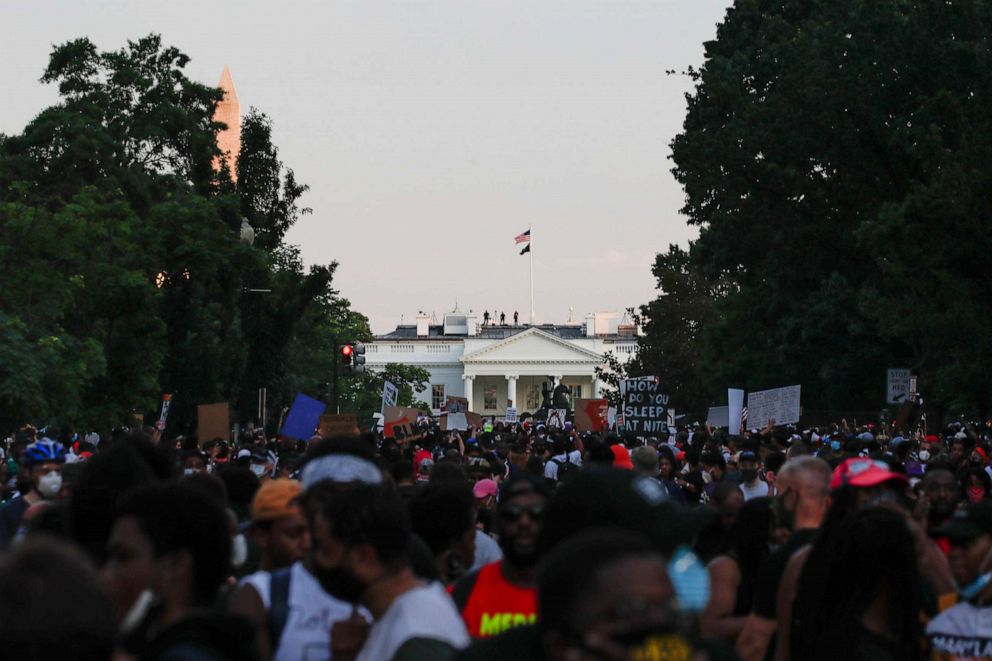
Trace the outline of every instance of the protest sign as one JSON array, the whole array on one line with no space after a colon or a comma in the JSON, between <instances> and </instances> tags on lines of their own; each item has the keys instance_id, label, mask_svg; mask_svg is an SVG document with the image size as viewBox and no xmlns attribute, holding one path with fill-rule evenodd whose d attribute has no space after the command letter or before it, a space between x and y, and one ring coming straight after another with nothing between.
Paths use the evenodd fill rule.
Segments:
<instances>
[{"instance_id":1,"label":"protest sign","mask_svg":"<svg viewBox=\"0 0 992 661\"><path fill-rule=\"evenodd\" d=\"M171 402L172 394L163 394L162 399L162 406L160 416L158 420L155 424L155 428L160 432L165 430L166 424Z\"/></svg>"},{"instance_id":2,"label":"protest sign","mask_svg":"<svg viewBox=\"0 0 992 661\"><path fill-rule=\"evenodd\" d=\"M730 434L740 434L743 428L744 390L740 389L728 389L728 426Z\"/></svg>"},{"instance_id":3,"label":"protest sign","mask_svg":"<svg viewBox=\"0 0 992 661\"><path fill-rule=\"evenodd\" d=\"M564 428L567 417L567 409L552 409L548 411L547 422L547 428Z\"/></svg>"},{"instance_id":4,"label":"protest sign","mask_svg":"<svg viewBox=\"0 0 992 661\"><path fill-rule=\"evenodd\" d=\"M749 393L747 401L748 419L752 421L752 427L764 427L770 420L774 420L776 425L781 425L797 423L800 417L800 397L801 385L791 386Z\"/></svg>"},{"instance_id":5,"label":"protest sign","mask_svg":"<svg viewBox=\"0 0 992 661\"><path fill-rule=\"evenodd\" d=\"M660 380L657 376L634 379L629 379L622 381L624 394L623 399L623 430L639 434L655 433L667 430L668 406L669 396L660 391Z\"/></svg>"},{"instance_id":6,"label":"protest sign","mask_svg":"<svg viewBox=\"0 0 992 661\"><path fill-rule=\"evenodd\" d=\"M609 429L613 429L617 423L617 408L612 406L607 408L607 420Z\"/></svg>"},{"instance_id":7,"label":"protest sign","mask_svg":"<svg viewBox=\"0 0 992 661\"><path fill-rule=\"evenodd\" d=\"M573 423L577 430L582 431L602 432L608 428L608 401L605 399L588 399L576 398Z\"/></svg>"},{"instance_id":8,"label":"protest sign","mask_svg":"<svg viewBox=\"0 0 992 661\"><path fill-rule=\"evenodd\" d=\"M383 389L381 410L384 411L387 406L396 406L398 399L399 389L392 383L388 381L384 381Z\"/></svg>"},{"instance_id":9,"label":"protest sign","mask_svg":"<svg viewBox=\"0 0 992 661\"><path fill-rule=\"evenodd\" d=\"M893 369L887 369L887 392L886 403L893 404L901 404L907 400L911 391L910 385L911 375L911 370L907 369Z\"/></svg>"},{"instance_id":10,"label":"protest sign","mask_svg":"<svg viewBox=\"0 0 992 661\"><path fill-rule=\"evenodd\" d=\"M197 429L198 441L201 446L206 442L219 438L225 440L230 440L229 404L225 402L212 404L205 404L197 406Z\"/></svg>"},{"instance_id":11,"label":"protest sign","mask_svg":"<svg viewBox=\"0 0 992 661\"><path fill-rule=\"evenodd\" d=\"M338 435L355 435L357 432L357 416L352 413L346 413L342 414L329 414L321 415L319 419L318 433L321 437L326 438Z\"/></svg>"},{"instance_id":12,"label":"protest sign","mask_svg":"<svg viewBox=\"0 0 992 661\"><path fill-rule=\"evenodd\" d=\"M389 406L385 408L384 415L384 427L383 432L384 436L391 436L399 440L418 435L417 424L419 410L414 408Z\"/></svg>"},{"instance_id":13,"label":"protest sign","mask_svg":"<svg viewBox=\"0 0 992 661\"><path fill-rule=\"evenodd\" d=\"M715 427L729 427L729 406L720 406L718 407L710 407L708 410L707 423Z\"/></svg>"},{"instance_id":14,"label":"protest sign","mask_svg":"<svg viewBox=\"0 0 992 661\"><path fill-rule=\"evenodd\" d=\"M464 431L468 429L468 422L465 413L459 413L448 413L441 418L441 423L440 427L442 431Z\"/></svg>"},{"instance_id":15,"label":"protest sign","mask_svg":"<svg viewBox=\"0 0 992 661\"><path fill-rule=\"evenodd\" d=\"M468 398L451 396L447 396L446 399L445 410L449 413L468 413Z\"/></svg>"},{"instance_id":16,"label":"protest sign","mask_svg":"<svg viewBox=\"0 0 992 661\"><path fill-rule=\"evenodd\" d=\"M283 425L281 432L283 436L303 440L307 440L315 434L320 418L326 408L325 403L298 392Z\"/></svg>"},{"instance_id":17,"label":"protest sign","mask_svg":"<svg viewBox=\"0 0 992 661\"><path fill-rule=\"evenodd\" d=\"M517 422L517 411L516 407L510 406L506 408L505 419L506 423L512 424Z\"/></svg>"}]
</instances>

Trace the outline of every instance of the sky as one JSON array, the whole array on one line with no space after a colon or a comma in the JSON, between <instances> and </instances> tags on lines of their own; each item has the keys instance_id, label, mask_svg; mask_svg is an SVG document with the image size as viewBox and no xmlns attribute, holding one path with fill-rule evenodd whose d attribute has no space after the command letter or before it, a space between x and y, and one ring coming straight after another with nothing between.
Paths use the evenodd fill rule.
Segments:
<instances>
[{"instance_id":1,"label":"sky","mask_svg":"<svg viewBox=\"0 0 992 661\"><path fill-rule=\"evenodd\" d=\"M159 0L0 0L0 133L17 133L43 108L58 101L55 88L38 83L53 45L86 35L102 50L115 50L153 31L191 57L187 76L215 85L225 64L230 66L244 113L252 105L270 116L280 157L310 189L302 202L313 209L287 235L308 264L339 262L334 284L379 334L413 321L420 310L440 318L457 304L461 310L519 312L522 323L528 320L530 304L530 257L520 255L514 237L531 226L536 322L563 323L595 311L619 311L645 303L657 295L651 270L655 255L674 243L684 245L698 234L679 213L685 195L672 175L669 143L682 127L689 79L664 73L702 64L704 42L713 38L731 0L652 0L646 1L532 0L399 2Z\"/></svg>"}]
</instances>

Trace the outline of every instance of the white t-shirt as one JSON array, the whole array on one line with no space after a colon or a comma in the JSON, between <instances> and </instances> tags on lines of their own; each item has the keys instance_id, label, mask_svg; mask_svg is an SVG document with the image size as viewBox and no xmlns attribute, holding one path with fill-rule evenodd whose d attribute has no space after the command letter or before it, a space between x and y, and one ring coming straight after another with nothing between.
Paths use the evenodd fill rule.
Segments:
<instances>
[{"instance_id":1,"label":"white t-shirt","mask_svg":"<svg viewBox=\"0 0 992 661\"><path fill-rule=\"evenodd\" d=\"M288 614L285 626L273 657L274 661L325 661L331 658L331 626L336 622L348 619L353 611L353 605L335 598L324 591L315 577L299 561L292 565L288 599ZM251 585L257 592L267 612L271 609L271 573L260 571L243 578L240 583ZM371 622L371 617L365 609L359 611Z\"/></svg>"},{"instance_id":2,"label":"white t-shirt","mask_svg":"<svg viewBox=\"0 0 992 661\"><path fill-rule=\"evenodd\" d=\"M453 602L440 583L432 583L408 591L396 599L381 618L372 625L368 638L357 657L357 661L389 661L406 641L416 638L425 638L443 641L458 649L466 648L470 641L465 625Z\"/></svg>"},{"instance_id":3,"label":"white t-shirt","mask_svg":"<svg viewBox=\"0 0 992 661\"><path fill-rule=\"evenodd\" d=\"M754 498L768 496L769 494L769 486L766 482L759 480L755 486L750 486L746 483L742 483L738 486L744 497L745 502L746 502Z\"/></svg>"},{"instance_id":4,"label":"white t-shirt","mask_svg":"<svg viewBox=\"0 0 992 661\"><path fill-rule=\"evenodd\" d=\"M544 475L546 478L558 481L558 462L566 463L566 458L569 463L582 467L582 459L581 454L577 449L565 455L564 453L553 457L546 462Z\"/></svg>"},{"instance_id":5,"label":"white t-shirt","mask_svg":"<svg viewBox=\"0 0 992 661\"><path fill-rule=\"evenodd\" d=\"M962 602L942 612L931 621L926 628L926 635L932 646L933 658L941 660L971 659L992 659L992 608L979 608L968 602Z\"/></svg>"}]
</instances>

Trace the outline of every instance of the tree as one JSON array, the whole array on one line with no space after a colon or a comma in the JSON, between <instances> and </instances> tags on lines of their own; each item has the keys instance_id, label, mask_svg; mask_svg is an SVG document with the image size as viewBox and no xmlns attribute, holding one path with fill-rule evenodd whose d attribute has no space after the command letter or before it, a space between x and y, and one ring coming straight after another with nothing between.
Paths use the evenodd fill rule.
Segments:
<instances>
[{"instance_id":1,"label":"tree","mask_svg":"<svg viewBox=\"0 0 992 661\"><path fill-rule=\"evenodd\" d=\"M884 392L884 367L912 364L939 402L988 403L990 389L943 377L941 365L969 365L985 385L992 370L987 354L963 339L984 333L989 289L986 278L970 276L964 264L986 252L987 214L988 96L990 3L898 2L847 0L771 3L761 0L737 0L706 49L706 61L695 78L683 131L672 143L675 176L686 189L685 215L701 232L689 252L691 265L709 287L726 288L727 294L715 298L715 316L697 338L700 372L712 397L732 383L750 389L801 383L807 407L875 409ZM964 316L963 331L926 321L945 307L947 295L961 301L954 317ZM960 263L951 236L976 236ZM954 199L950 215L941 210Z\"/></svg>"}]
</instances>

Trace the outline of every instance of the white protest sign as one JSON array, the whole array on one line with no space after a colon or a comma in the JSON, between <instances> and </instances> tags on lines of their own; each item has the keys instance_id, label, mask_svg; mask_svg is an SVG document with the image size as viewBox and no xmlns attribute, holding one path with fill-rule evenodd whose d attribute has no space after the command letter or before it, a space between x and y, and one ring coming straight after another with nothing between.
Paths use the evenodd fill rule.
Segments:
<instances>
[{"instance_id":1,"label":"white protest sign","mask_svg":"<svg viewBox=\"0 0 992 661\"><path fill-rule=\"evenodd\" d=\"M745 391L741 389L728 389L728 425L730 434L739 434L741 430Z\"/></svg>"},{"instance_id":2,"label":"white protest sign","mask_svg":"<svg viewBox=\"0 0 992 661\"><path fill-rule=\"evenodd\" d=\"M776 425L781 425L798 423L800 415L800 397L801 385L785 387L748 393L748 419L753 421L753 427L764 427L770 420L774 420Z\"/></svg>"},{"instance_id":3,"label":"white protest sign","mask_svg":"<svg viewBox=\"0 0 992 661\"><path fill-rule=\"evenodd\" d=\"M516 407L506 407L505 419L506 423L512 424L517 422L517 411Z\"/></svg>"},{"instance_id":4,"label":"white protest sign","mask_svg":"<svg viewBox=\"0 0 992 661\"><path fill-rule=\"evenodd\" d=\"M454 430L468 430L468 423L466 414L462 412L457 413L448 413L446 417L447 421L446 429L449 431Z\"/></svg>"},{"instance_id":5,"label":"white protest sign","mask_svg":"<svg viewBox=\"0 0 992 661\"><path fill-rule=\"evenodd\" d=\"M708 410L707 423L715 427L729 427L729 406L720 406L718 407L710 407Z\"/></svg>"},{"instance_id":6,"label":"white protest sign","mask_svg":"<svg viewBox=\"0 0 992 661\"><path fill-rule=\"evenodd\" d=\"M613 429L616 424L617 420L617 408L612 406L607 408L607 416L608 428Z\"/></svg>"},{"instance_id":7,"label":"white protest sign","mask_svg":"<svg viewBox=\"0 0 992 661\"><path fill-rule=\"evenodd\" d=\"M887 392L886 403L893 404L901 404L907 400L911 391L910 383L911 377L911 371L908 369L899 369L893 368L887 370Z\"/></svg>"},{"instance_id":8,"label":"white protest sign","mask_svg":"<svg viewBox=\"0 0 992 661\"><path fill-rule=\"evenodd\" d=\"M384 381L382 397L382 410L384 411L387 406L394 407L397 405L399 390L395 385L388 381Z\"/></svg>"},{"instance_id":9,"label":"white protest sign","mask_svg":"<svg viewBox=\"0 0 992 661\"><path fill-rule=\"evenodd\" d=\"M563 428L567 419L567 409L553 409L548 411L547 424L548 428Z\"/></svg>"}]
</instances>

